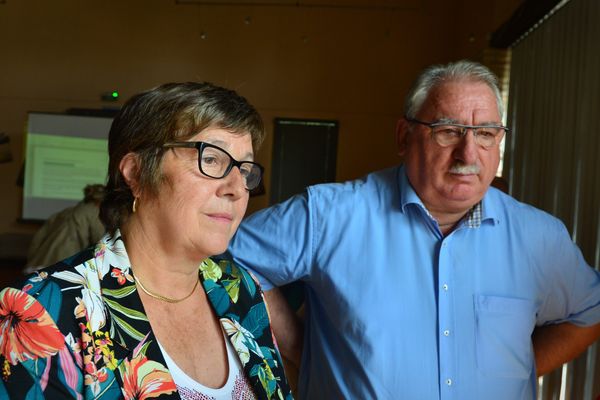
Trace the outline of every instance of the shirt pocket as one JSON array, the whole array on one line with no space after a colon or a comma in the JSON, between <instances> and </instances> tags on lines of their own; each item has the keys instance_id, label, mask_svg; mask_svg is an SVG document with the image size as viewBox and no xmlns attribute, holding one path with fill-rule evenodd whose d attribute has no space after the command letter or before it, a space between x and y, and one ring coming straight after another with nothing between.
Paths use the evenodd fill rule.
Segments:
<instances>
[{"instance_id":1,"label":"shirt pocket","mask_svg":"<svg viewBox=\"0 0 600 400\"><path fill-rule=\"evenodd\" d=\"M535 326L535 319L536 307L534 301L522 299L505 297L478 295L475 299L475 312L476 318L475 329L476 351L477 365L480 372L489 377L498 377L528 379L534 363L531 335Z\"/></svg>"}]
</instances>

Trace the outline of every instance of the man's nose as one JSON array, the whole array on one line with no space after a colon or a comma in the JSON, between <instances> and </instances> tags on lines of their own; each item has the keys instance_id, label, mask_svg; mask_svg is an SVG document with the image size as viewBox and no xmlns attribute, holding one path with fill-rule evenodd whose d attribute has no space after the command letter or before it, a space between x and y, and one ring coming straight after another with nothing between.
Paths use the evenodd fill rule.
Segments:
<instances>
[{"instance_id":1,"label":"man's nose","mask_svg":"<svg viewBox=\"0 0 600 400\"><path fill-rule=\"evenodd\" d=\"M469 128L465 128L466 131L456 148L455 154L463 163L468 164L474 164L477 160L477 150L478 146L475 135L474 130Z\"/></svg>"}]
</instances>

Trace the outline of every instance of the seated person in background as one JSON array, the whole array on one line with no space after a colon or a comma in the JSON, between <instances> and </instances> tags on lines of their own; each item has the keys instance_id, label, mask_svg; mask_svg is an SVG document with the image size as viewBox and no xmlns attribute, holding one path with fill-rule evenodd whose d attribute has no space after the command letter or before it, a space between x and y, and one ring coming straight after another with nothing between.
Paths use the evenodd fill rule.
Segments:
<instances>
[{"instance_id":1,"label":"seated person in background","mask_svg":"<svg viewBox=\"0 0 600 400\"><path fill-rule=\"evenodd\" d=\"M131 97L113 121L109 135L108 181L100 215L108 234L94 247L31 275L23 285L4 289L0 294L0 363L3 367L0 383L0 398L21 399L27 398L46 399L80 398L125 399L157 398L164 399L291 399L280 355L274 342L261 289L246 271L227 261L214 262L211 256L223 252L245 213L250 190L258 187L264 169L252 160L265 132L258 111L235 92L206 83L171 83Z\"/></svg>"},{"instance_id":2,"label":"seated person in background","mask_svg":"<svg viewBox=\"0 0 600 400\"><path fill-rule=\"evenodd\" d=\"M79 251L97 243L105 233L105 229L99 217L99 206L104 196L104 186L99 184L87 185L84 189L84 199L73 207L69 207L51 216L35 234L29 247L26 268L26 273L41 267L51 265L74 254Z\"/></svg>"}]
</instances>

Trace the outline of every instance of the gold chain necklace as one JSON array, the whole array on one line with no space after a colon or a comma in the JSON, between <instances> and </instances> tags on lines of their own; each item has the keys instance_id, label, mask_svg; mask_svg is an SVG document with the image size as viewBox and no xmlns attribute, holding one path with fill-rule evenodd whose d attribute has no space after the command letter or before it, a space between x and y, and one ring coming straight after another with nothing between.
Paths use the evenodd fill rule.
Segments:
<instances>
[{"instance_id":1,"label":"gold chain necklace","mask_svg":"<svg viewBox=\"0 0 600 400\"><path fill-rule=\"evenodd\" d=\"M146 294L153 298L170 303L178 303L183 301L190 297L194 292L199 282L199 278L196 282L192 290L189 294L182 298L178 299L171 298L157 294L153 293L144 287L141 281L133 275L134 280L139 286L142 290Z\"/></svg>"}]
</instances>

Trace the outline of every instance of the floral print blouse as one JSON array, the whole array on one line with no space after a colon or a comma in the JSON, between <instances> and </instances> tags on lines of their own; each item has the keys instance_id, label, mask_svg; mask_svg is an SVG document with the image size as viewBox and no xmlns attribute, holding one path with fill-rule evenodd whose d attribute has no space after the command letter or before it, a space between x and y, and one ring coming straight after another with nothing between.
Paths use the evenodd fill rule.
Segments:
<instances>
[{"instance_id":1,"label":"floral print blouse","mask_svg":"<svg viewBox=\"0 0 600 400\"><path fill-rule=\"evenodd\" d=\"M19 399L181 399L145 313L133 279L130 263L119 231L113 236L106 235L96 246L29 276L21 288L6 288L0 292L0 363L2 378L0 382L0 398ZM227 260L215 261L209 258L203 261L199 268L199 276L209 300L239 358L256 397L260 399L292 399L280 355L271 331L267 311L260 288L248 272Z\"/></svg>"}]
</instances>

